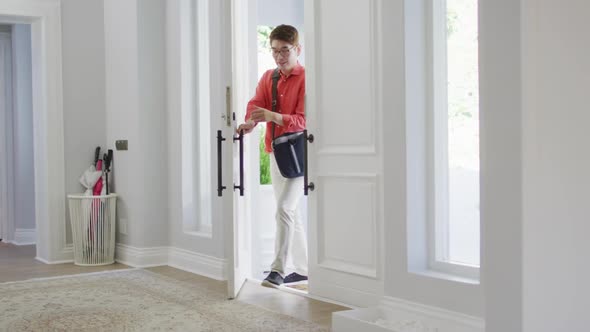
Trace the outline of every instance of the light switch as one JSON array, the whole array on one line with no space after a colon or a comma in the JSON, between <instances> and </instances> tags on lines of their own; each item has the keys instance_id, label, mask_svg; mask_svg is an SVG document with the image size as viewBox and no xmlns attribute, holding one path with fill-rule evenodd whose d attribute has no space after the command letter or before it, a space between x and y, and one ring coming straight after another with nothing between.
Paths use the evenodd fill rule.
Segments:
<instances>
[{"instance_id":1,"label":"light switch","mask_svg":"<svg viewBox=\"0 0 590 332\"><path fill-rule=\"evenodd\" d=\"M122 150L128 150L128 140L116 140L115 145L117 150L121 151Z\"/></svg>"}]
</instances>

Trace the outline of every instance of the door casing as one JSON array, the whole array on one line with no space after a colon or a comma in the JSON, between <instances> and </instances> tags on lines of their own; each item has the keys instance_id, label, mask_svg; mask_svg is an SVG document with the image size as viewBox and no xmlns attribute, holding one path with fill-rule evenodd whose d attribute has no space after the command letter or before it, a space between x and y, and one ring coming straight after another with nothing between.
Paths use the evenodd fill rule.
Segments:
<instances>
[{"instance_id":1,"label":"door casing","mask_svg":"<svg viewBox=\"0 0 590 332\"><path fill-rule=\"evenodd\" d=\"M35 189L35 211L37 238L36 243L36 259L48 263L58 263L73 260L73 251L66 243L65 222L66 210L63 104L61 25L60 0L49 0L41 2L33 0L20 0L18 1L0 1L0 22L11 24L31 24L33 90L33 130Z\"/></svg>"}]
</instances>

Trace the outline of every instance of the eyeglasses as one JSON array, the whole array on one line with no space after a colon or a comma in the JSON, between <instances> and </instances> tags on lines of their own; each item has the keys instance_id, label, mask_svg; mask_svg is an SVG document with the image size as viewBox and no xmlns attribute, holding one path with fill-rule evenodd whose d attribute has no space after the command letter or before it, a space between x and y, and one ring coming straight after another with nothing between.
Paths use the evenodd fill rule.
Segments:
<instances>
[{"instance_id":1,"label":"eyeglasses","mask_svg":"<svg viewBox=\"0 0 590 332\"><path fill-rule=\"evenodd\" d=\"M288 57L290 54L291 50L292 50L296 47L294 46L293 46L289 48L283 48L279 50L275 49L272 49L270 50L273 56L274 57L278 57L279 54L283 56L284 57Z\"/></svg>"}]
</instances>

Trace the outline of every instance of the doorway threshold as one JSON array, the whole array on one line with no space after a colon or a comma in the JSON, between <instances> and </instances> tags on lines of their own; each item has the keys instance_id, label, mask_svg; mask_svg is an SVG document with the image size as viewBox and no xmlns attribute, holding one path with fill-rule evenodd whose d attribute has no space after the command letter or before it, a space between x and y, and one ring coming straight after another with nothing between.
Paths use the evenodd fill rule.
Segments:
<instances>
[{"instance_id":1,"label":"doorway threshold","mask_svg":"<svg viewBox=\"0 0 590 332\"><path fill-rule=\"evenodd\" d=\"M305 297L317 301L329 303L337 305L351 309L358 309L358 307L319 296L313 295L306 291L300 290L282 285L278 288L268 288L261 285L263 279L253 278L247 278L247 282L252 283L271 290L276 290L297 295Z\"/></svg>"},{"instance_id":2,"label":"doorway threshold","mask_svg":"<svg viewBox=\"0 0 590 332\"><path fill-rule=\"evenodd\" d=\"M288 286L284 284L274 289L287 292L289 293L310 297L308 292L307 289L307 281L304 282L301 282L295 283L294 282L292 286ZM248 278L247 280L251 282L255 283L259 285L262 283L263 279L253 278Z\"/></svg>"}]
</instances>

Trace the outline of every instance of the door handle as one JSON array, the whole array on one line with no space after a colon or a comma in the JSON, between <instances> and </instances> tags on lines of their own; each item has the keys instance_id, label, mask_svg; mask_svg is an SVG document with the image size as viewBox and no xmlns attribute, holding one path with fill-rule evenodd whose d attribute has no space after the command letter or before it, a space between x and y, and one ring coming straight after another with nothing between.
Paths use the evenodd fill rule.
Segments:
<instances>
[{"instance_id":1,"label":"door handle","mask_svg":"<svg viewBox=\"0 0 590 332\"><path fill-rule=\"evenodd\" d=\"M222 185L222 142L226 140L226 139L222 137L222 131L218 129L217 134L217 176L218 184L217 188L218 196L221 198L223 190L227 188L226 187Z\"/></svg>"},{"instance_id":2,"label":"door handle","mask_svg":"<svg viewBox=\"0 0 590 332\"><path fill-rule=\"evenodd\" d=\"M244 169L243 140L244 136L243 135L243 130L241 130L238 136L234 136L232 141L239 141L239 162L240 166L239 173L240 181L238 186L237 187L234 183L234 191L238 188L240 192L240 196L244 196Z\"/></svg>"},{"instance_id":3,"label":"door handle","mask_svg":"<svg viewBox=\"0 0 590 332\"><path fill-rule=\"evenodd\" d=\"M314 191L315 187L315 185L313 182L309 182L308 169L308 142L313 144L314 138L313 134L308 134L307 130L304 130L304 195L306 196L308 195L308 191Z\"/></svg>"}]
</instances>

